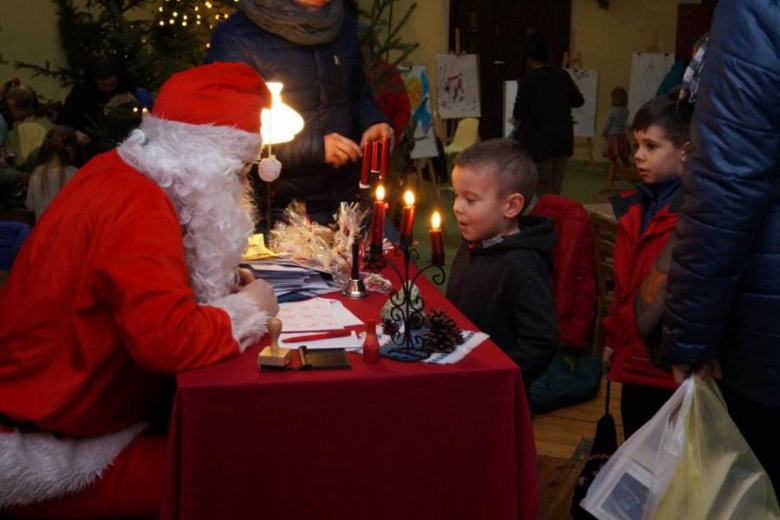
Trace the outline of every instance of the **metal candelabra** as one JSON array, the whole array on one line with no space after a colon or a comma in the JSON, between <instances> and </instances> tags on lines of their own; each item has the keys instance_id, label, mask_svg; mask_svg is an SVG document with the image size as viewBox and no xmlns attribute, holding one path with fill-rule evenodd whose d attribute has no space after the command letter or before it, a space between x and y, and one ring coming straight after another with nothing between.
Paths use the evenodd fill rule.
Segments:
<instances>
[{"instance_id":1,"label":"metal candelabra","mask_svg":"<svg viewBox=\"0 0 780 520\"><path fill-rule=\"evenodd\" d=\"M402 323L402 327L392 334L390 340L393 345L386 353L386 357L398 361L406 361L410 362L421 361L429 357L430 353L425 347L425 340L421 332L425 324L424 309L426 305L418 289L417 295L412 295L412 288L416 286L417 279L427 270L435 270L430 279L437 285L441 285L445 282L446 274L442 265L437 262L422 267L418 267L418 271L410 278L410 264L412 260L417 261L420 256L418 250L402 242L392 253L396 256L403 256L403 264L400 269L395 263L387 260L381 253L366 257L368 269L376 273L385 267L390 267L401 283L401 288L395 293L390 296L390 319L396 323Z\"/></svg>"}]
</instances>

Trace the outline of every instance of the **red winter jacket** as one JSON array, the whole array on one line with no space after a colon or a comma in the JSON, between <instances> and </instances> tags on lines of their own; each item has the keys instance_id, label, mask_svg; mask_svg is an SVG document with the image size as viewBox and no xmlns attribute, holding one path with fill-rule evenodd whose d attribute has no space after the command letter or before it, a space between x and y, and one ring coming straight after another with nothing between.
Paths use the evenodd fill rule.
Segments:
<instances>
[{"instance_id":1,"label":"red winter jacket","mask_svg":"<svg viewBox=\"0 0 780 520\"><path fill-rule=\"evenodd\" d=\"M660 368L650 361L647 346L637 333L634 302L642 282L672 235L676 226L681 196L680 188L671 202L662 208L648 224L644 232L640 233L643 213L640 192L629 192L622 194L613 201L618 224L614 253L615 299L609 316L602 321L605 336L604 345L614 348L614 352L609 372L609 379L617 382L652 386L675 390L677 386L671 373Z\"/></svg>"},{"instance_id":2,"label":"red winter jacket","mask_svg":"<svg viewBox=\"0 0 780 520\"><path fill-rule=\"evenodd\" d=\"M595 262L589 216L583 206L575 201L558 195L548 194L540 198L532 210L532 214L552 217L558 240L553 252L554 264L552 277L559 327L560 343L586 349L593 320L596 301L596 293Z\"/></svg>"}]
</instances>

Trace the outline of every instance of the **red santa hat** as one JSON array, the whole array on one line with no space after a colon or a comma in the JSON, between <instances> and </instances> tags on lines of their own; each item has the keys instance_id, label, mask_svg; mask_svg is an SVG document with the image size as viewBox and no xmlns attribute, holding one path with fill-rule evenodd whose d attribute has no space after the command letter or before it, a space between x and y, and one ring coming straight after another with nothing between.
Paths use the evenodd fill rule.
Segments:
<instances>
[{"instance_id":1,"label":"red santa hat","mask_svg":"<svg viewBox=\"0 0 780 520\"><path fill-rule=\"evenodd\" d=\"M155 102L152 116L160 119L196 125L204 125L209 124L232 127L251 133L259 133L261 110L270 106L271 95L262 77L251 67L242 63L217 62L212 64L197 67L172 75L162 87Z\"/></svg>"}]
</instances>

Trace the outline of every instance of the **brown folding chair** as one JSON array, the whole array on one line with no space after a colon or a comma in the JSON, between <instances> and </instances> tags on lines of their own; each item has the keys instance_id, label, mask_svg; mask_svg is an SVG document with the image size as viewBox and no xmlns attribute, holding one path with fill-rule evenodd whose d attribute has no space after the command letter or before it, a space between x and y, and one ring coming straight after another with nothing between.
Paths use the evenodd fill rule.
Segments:
<instances>
[{"instance_id":1,"label":"brown folding chair","mask_svg":"<svg viewBox=\"0 0 780 520\"><path fill-rule=\"evenodd\" d=\"M608 315L614 300L614 268L613 259L617 222L612 218L596 213L591 213L590 217L592 230L594 238L594 248L596 263L596 274L598 295L597 302L597 311L594 335L593 351L595 355L600 355L603 348L603 333L601 325L602 319Z\"/></svg>"}]
</instances>

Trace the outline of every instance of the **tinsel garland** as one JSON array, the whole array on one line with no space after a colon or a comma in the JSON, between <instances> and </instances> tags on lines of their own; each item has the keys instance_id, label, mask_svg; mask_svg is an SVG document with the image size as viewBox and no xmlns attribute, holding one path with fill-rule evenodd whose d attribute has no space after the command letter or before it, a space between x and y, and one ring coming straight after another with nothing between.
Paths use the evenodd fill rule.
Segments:
<instances>
[{"instance_id":1,"label":"tinsel garland","mask_svg":"<svg viewBox=\"0 0 780 520\"><path fill-rule=\"evenodd\" d=\"M300 263L331 274L339 287L345 287L350 277L352 243L360 238L361 226L368 212L357 203L341 203L333 224L325 226L310 221L306 213L305 205L300 202L293 202L285 210L285 222L277 222L270 234L270 248L277 253L286 253ZM371 290L386 291L391 284L380 275L372 275L365 281Z\"/></svg>"}]
</instances>

